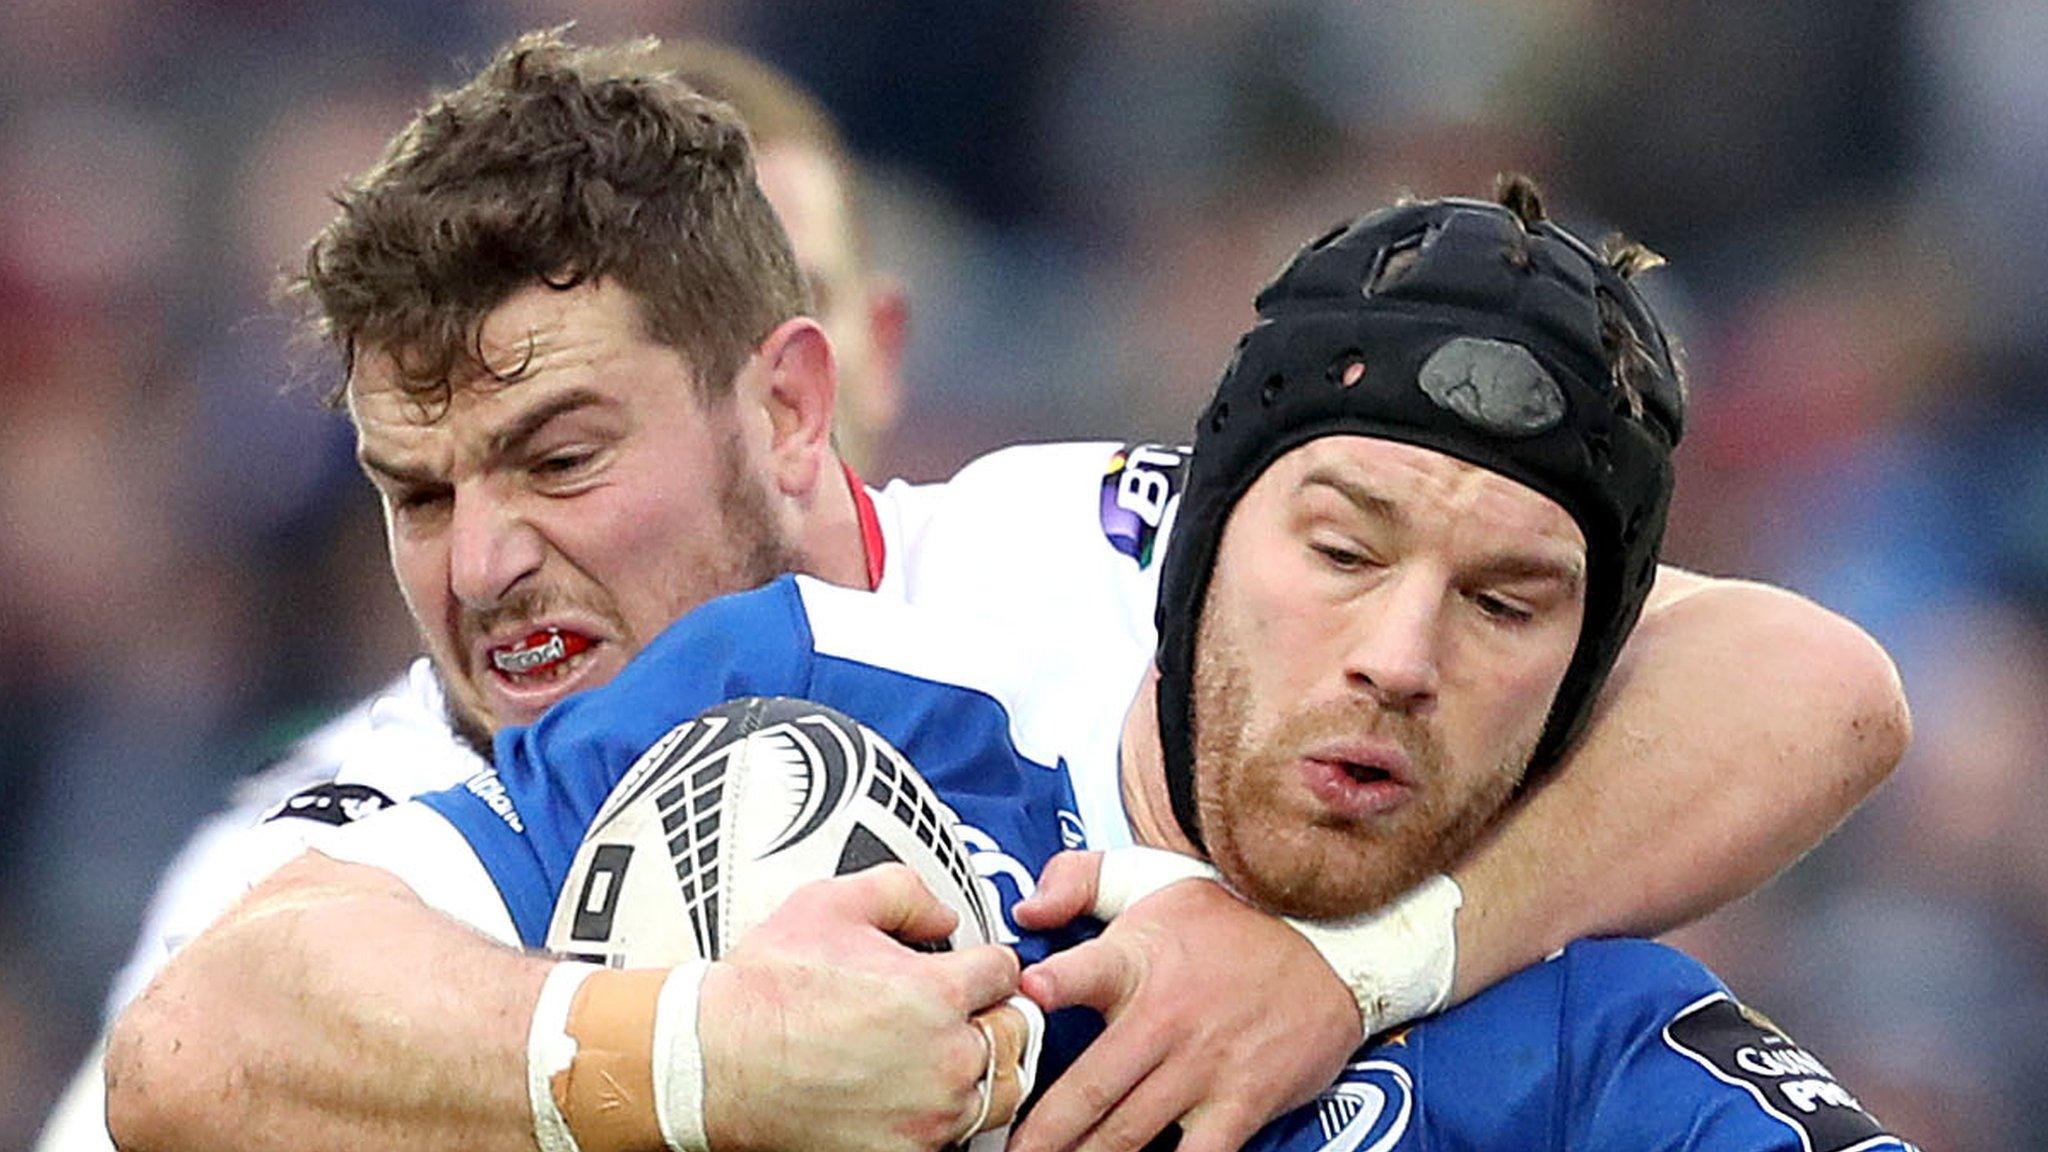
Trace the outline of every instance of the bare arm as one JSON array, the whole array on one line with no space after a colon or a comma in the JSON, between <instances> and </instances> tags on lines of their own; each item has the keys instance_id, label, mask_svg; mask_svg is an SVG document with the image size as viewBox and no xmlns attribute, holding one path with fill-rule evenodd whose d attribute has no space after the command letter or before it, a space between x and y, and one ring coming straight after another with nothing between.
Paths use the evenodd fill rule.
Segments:
<instances>
[{"instance_id":1,"label":"bare arm","mask_svg":"<svg viewBox=\"0 0 2048 1152\"><path fill-rule=\"evenodd\" d=\"M401 881L379 869L309 854L283 868L184 950L114 1026L107 1061L108 1121L119 1147L141 1149L220 1147L259 1149L422 1147L528 1152L535 1146L525 1087L527 1025L549 962L498 944L429 908Z\"/></svg>"},{"instance_id":2,"label":"bare arm","mask_svg":"<svg viewBox=\"0 0 2048 1152\"><path fill-rule=\"evenodd\" d=\"M1894 667L1882 649L1855 625L1791 593L1759 584L1702 577L1667 567L1603 694L1599 711L1569 758L1453 873L1466 894L1457 922L1458 951L1454 998L1461 1000L1583 935L1659 934L1752 890L1822 840L1896 765L1909 739L1909 717Z\"/></svg>"},{"instance_id":3,"label":"bare arm","mask_svg":"<svg viewBox=\"0 0 2048 1152\"><path fill-rule=\"evenodd\" d=\"M279 871L179 954L114 1027L107 1059L108 1120L117 1144L128 1149L251 1152L414 1148L528 1151L537 1147L527 1089L528 1035L551 960L505 947L428 907L403 881L381 869L309 853ZM902 866L886 866L803 887L704 976L699 1006L705 1126L712 1147L739 1152L805 1146L824 1152L922 1152L945 1144L974 1115L985 1050L969 1016L1016 990L1016 957L994 945L926 955L897 941L943 938L953 916Z\"/></svg>"}]
</instances>

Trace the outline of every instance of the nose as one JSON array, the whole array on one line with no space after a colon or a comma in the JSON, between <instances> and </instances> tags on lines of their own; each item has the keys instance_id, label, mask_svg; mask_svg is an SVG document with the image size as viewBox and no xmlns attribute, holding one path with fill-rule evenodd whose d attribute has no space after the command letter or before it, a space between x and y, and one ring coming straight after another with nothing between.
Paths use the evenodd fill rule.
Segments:
<instances>
[{"instance_id":1,"label":"nose","mask_svg":"<svg viewBox=\"0 0 2048 1152\"><path fill-rule=\"evenodd\" d=\"M1356 605L1351 638L1346 651L1344 674L1351 689L1371 695L1381 707L1391 711L1414 711L1432 703L1439 689L1442 612L1446 597L1441 582L1430 579L1425 573L1410 571L1387 581L1375 594Z\"/></svg>"},{"instance_id":2,"label":"nose","mask_svg":"<svg viewBox=\"0 0 2048 1152\"><path fill-rule=\"evenodd\" d=\"M450 591L461 604L473 610L486 610L500 604L522 580L540 568L545 553L542 537L511 502L499 498L482 485L457 491L454 498L450 531Z\"/></svg>"}]
</instances>

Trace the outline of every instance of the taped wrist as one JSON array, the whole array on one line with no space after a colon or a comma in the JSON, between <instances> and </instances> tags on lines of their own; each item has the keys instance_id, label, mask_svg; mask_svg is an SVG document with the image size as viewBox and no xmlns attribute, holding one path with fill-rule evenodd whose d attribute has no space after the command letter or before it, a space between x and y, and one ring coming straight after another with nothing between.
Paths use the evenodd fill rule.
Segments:
<instances>
[{"instance_id":1,"label":"taped wrist","mask_svg":"<svg viewBox=\"0 0 2048 1152\"><path fill-rule=\"evenodd\" d=\"M1089 915L1106 922L1115 918L1140 900L1174 883L1188 879L1207 879L1221 883L1219 871L1206 862L1171 851L1139 845L1104 850L1099 868L1095 899L1089 911Z\"/></svg>"},{"instance_id":2,"label":"taped wrist","mask_svg":"<svg viewBox=\"0 0 2048 1152\"><path fill-rule=\"evenodd\" d=\"M1448 1003L1455 974L1456 951L1455 916L1463 901L1461 888L1446 874L1429 878L1382 909L1360 917L1337 921L1308 921L1286 918L1286 922L1310 942L1351 991L1361 1016L1361 1040L1443 1009Z\"/></svg>"},{"instance_id":3,"label":"taped wrist","mask_svg":"<svg viewBox=\"0 0 2048 1152\"><path fill-rule=\"evenodd\" d=\"M703 1068L696 1022L698 990L708 963L699 961L669 969L610 970L583 963L561 963L551 970L536 1005L528 1043L528 1088L537 1145L544 1152L707 1152L703 1123Z\"/></svg>"}]
</instances>

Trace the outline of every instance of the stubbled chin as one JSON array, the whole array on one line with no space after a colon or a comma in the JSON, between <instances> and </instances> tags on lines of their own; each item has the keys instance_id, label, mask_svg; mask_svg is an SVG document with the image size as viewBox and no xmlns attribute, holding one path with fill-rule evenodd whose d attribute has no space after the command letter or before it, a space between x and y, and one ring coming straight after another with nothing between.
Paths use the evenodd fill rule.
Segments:
<instances>
[{"instance_id":1,"label":"stubbled chin","mask_svg":"<svg viewBox=\"0 0 2048 1152\"><path fill-rule=\"evenodd\" d=\"M494 728L484 719L470 710L456 706L451 696L444 711L451 730L459 740L478 756L488 761L494 758L493 742Z\"/></svg>"},{"instance_id":2,"label":"stubbled chin","mask_svg":"<svg viewBox=\"0 0 2048 1152\"><path fill-rule=\"evenodd\" d=\"M1392 851L1331 830L1300 825L1255 827L1240 819L1208 820L1205 812L1205 827L1213 860L1234 888L1261 908L1275 914L1316 920L1354 917L1378 909L1428 874L1428 860Z\"/></svg>"},{"instance_id":3,"label":"stubbled chin","mask_svg":"<svg viewBox=\"0 0 2048 1152\"><path fill-rule=\"evenodd\" d=\"M477 687L466 679L452 676L438 659L433 662L433 669L442 691L442 714L452 733L473 752L488 761L493 755L492 742L499 723L480 703Z\"/></svg>"}]
</instances>

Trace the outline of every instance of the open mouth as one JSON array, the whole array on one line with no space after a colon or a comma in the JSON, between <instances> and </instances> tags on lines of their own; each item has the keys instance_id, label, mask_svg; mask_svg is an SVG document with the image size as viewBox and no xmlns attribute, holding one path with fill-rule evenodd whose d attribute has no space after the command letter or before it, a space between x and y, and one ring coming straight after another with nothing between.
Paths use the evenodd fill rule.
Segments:
<instances>
[{"instance_id":1,"label":"open mouth","mask_svg":"<svg viewBox=\"0 0 2048 1152\"><path fill-rule=\"evenodd\" d=\"M1400 783L1393 773L1386 768L1370 763L1334 757L1309 757L1311 762L1320 765L1333 783L1345 783L1362 786Z\"/></svg>"},{"instance_id":2,"label":"open mouth","mask_svg":"<svg viewBox=\"0 0 2048 1152\"><path fill-rule=\"evenodd\" d=\"M1406 802L1412 791L1394 769L1369 762L1331 755L1306 757L1303 761L1304 784L1329 813L1347 818L1362 819L1389 813Z\"/></svg>"},{"instance_id":3,"label":"open mouth","mask_svg":"<svg viewBox=\"0 0 2048 1152\"><path fill-rule=\"evenodd\" d=\"M594 642L583 634L550 628L534 632L516 643L495 647L489 651L491 666L500 675L519 684L542 684L563 676L576 663L576 658L591 648Z\"/></svg>"},{"instance_id":4,"label":"open mouth","mask_svg":"<svg viewBox=\"0 0 2048 1152\"><path fill-rule=\"evenodd\" d=\"M1385 769L1369 764L1344 761L1336 764L1354 783L1367 784L1393 781L1393 776Z\"/></svg>"}]
</instances>

